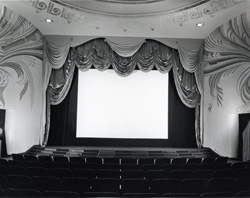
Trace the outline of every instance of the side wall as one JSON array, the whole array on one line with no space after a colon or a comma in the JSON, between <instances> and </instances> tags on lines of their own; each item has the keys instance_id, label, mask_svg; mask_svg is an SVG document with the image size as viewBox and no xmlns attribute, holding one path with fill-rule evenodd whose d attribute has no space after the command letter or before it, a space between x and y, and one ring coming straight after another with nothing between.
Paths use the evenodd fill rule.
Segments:
<instances>
[{"instance_id":1,"label":"side wall","mask_svg":"<svg viewBox=\"0 0 250 198\"><path fill-rule=\"evenodd\" d=\"M248 12L238 16L221 26L208 36L205 40L205 62L204 71L205 75L204 80L204 104L203 108L204 118L204 146L212 148L219 154L225 156L242 158L238 155L239 133L239 114L248 113L250 112L250 58L249 54L250 46L250 13Z\"/></svg>"},{"instance_id":2,"label":"side wall","mask_svg":"<svg viewBox=\"0 0 250 198\"><path fill-rule=\"evenodd\" d=\"M209 82L209 76L205 76L204 81L204 146L211 148L219 154L223 156L234 157L238 157L239 130L239 121L238 119L239 109L243 104L243 103L236 89L237 81L240 76L244 74L244 68L249 67L250 64L244 64L246 65L237 69L234 73L221 77L219 85L223 91L222 101L222 105L218 105L216 101L212 97L210 94L211 86Z\"/></svg>"},{"instance_id":3,"label":"side wall","mask_svg":"<svg viewBox=\"0 0 250 198\"><path fill-rule=\"evenodd\" d=\"M42 61L35 58L34 67L29 69L34 80L34 101L32 105L30 95L30 87L27 88L27 91L21 100L19 96L22 88L16 81L16 77L9 77L9 82L4 93L4 97L6 101L5 110L6 108L5 128L5 132L7 151L8 154L15 153L23 152L29 149L31 146L39 144L40 128L41 112L42 96L41 92L42 78Z\"/></svg>"},{"instance_id":4,"label":"side wall","mask_svg":"<svg viewBox=\"0 0 250 198\"><path fill-rule=\"evenodd\" d=\"M32 146L39 144L39 137L42 129L41 125L42 105L43 66L42 59L42 47L43 41L40 33L32 24L22 17L8 9L0 4L0 25L2 29L0 31L0 109L6 109L5 128L5 133L7 149L7 154L24 152Z\"/></svg>"}]
</instances>

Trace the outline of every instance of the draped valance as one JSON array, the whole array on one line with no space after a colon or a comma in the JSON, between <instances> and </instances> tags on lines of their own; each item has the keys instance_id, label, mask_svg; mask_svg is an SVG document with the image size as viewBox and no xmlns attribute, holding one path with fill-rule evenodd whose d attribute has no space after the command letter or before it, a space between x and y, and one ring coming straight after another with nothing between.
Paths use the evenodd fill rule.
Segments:
<instances>
[{"instance_id":1,"label":"draped valance","mask_svg":"<svg viewBox=\"0 0 250 198\"><path fill-rule=\"evenodd\" d=\"M73 77L75 67L82 71L87 71L92 67L100 71L104 71L108 69L113 69L120 76L125 77L132 74L135 69L139 69L144 72L148 72L155 69L164 74L168 72L173 68L173 73L178 94L184 104L188 107L193 108L198 107L198 112L196 109L196 120L200 121L200 113L199 109L200 99L200 83L200 79L197 80L202 62L195 56L200 54L199 48L189 53L188 59L185 55L185 51L182 47L182 53L181 53L174 49L169 47L164 44L154 40L148 39L135 44L125 45L117 44L104 38L99 38L97 39L91 40L81 45L75 47L69 48L68 44L61 48L58 45L58 49L53 45L46 42L45 53L49 62L48 65L51 69L49 83L47 89L47 112L46 131L44 138L43 145L46 144L48 137L50 114L50 105L55 105L60 103L66 96L69 90ZM196 121L196 127L197 145L201 146L201 139L200 126L198 126ZM59 60L67 60L59 63L57 58L59 54L63 57ZM192 57L196 57L196 59L192 61ZM194 62L195 68L191 68ZM184 68L183 63L187 65ZM53 64L57 66L52 67Z\"/></svg>"},{"instance_id":2,"label":"draped valance","mask_svg":"<svg viewBox=\"0 0 250 198\"><path fill-rule=\"evenodd\" d=\"M154 66L159 71L162 73L168 72L172 67L173 61L172 63L173 50L162 43L151 40L144 41L141 45L135 44L134 48L131 44L130 48L120 47L114 47L114 43L110 46L111 42L106 39L99 38L88 42L83 45L78 46L72 49L75 63L78 68L82 71L87 71L92 66L101 71L103 71L111 67L114 69L117 74L124 77L129 75L135 70L136 66L141 70L145 72L152 70ZM138 45L141 48L137 49ZM125 56L121 56L122 53ZM126 56L129 54L131 56Z\"/></svg>"}]
</instances>

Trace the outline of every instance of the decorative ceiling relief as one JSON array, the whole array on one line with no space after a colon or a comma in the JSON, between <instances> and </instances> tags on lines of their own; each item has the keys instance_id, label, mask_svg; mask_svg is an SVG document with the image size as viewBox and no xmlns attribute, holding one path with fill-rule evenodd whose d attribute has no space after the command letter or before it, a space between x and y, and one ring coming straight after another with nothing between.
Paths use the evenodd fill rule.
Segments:
<instances>
[{"instance_id":1,"label":"decorative ceiling relief","mask_svg":"<svg viewBox=\"0 0 250 198\"><path fill-rule=\"evenodd\" d=\"M5 106L4 90L8 86L10 74L8 73L9 69L14 70L17 75L16 83L23 87L19 95L19 100L22 100L23 96L26 94L28 89L30 90L31 109L34 101L34 96L35 92L33 78L31 71L31 69L35 64L35 59L38 58L42 61L42 45L43 43L41 35L33 25L22 17L3 6L1 6L0 13L0 73L0 108Z\"/></svg>"},{"instance_id":2,"label":"decorative ceiling relief","mask_svg":"<svg viewBox=\"0 0 250 198\"><path fill-rule=\"evenodd\" d=\"M212 16L216 13L229 8L238 4L244 2L244 0L203 0L191 5L165 12L157 12L149 14L128 14L110 13L92 10L85 8L81 8L71 5L69 1L66 3L62 1L58 0L49 1L37 0L31 0L24 3L31 5L30 6L34 9L37 14L44 12L55 17L59 17L65 20L69 23L73 22L78 23L82 23L99 28L103 26L111 25L118 28L124 28L146 27L150 28L158 26L163 27L176 24L182 26L186 22L202 18L208 16ZM121 23L122 20L127 20L127 22ZM113 20L115 16L117 20Z\"/></svg>"},{"instance_id":3,"label":"decorative ceiling relief","mask_svg":"<svg viewBox=\"0 0 250 198\"><path fill-rule=\"evenodd\" d=\"M220 81L222 77L228 75L233 74L236 70L241 69L241 74L238 79L237 87L237 91L242 100L244 105L238 108L237 112L250 112L250 71L249 67L240 67L246 64L250 63L250 25L249 27L250 19L250 11L241 15L231 20L227 23L223 25L207 37L205 41L205 63L204 71L205 75L209 75L210 94L213 100L216 101L218 106L223 106L223 90L220 86ZM211 111L213 104L210 104L209 110Z\"/></svg>"}]
</instances>

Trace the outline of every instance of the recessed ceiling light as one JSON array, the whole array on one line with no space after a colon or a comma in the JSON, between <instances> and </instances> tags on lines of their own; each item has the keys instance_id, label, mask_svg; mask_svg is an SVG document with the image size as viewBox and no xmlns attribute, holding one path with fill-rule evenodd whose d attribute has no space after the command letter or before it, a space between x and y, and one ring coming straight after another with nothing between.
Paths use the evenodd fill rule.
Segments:
<instances>
[{"instance_id":1,"label":"recessed ceiling light","mask_svg":"<svg viewBox=\"0 0 250 198\"><path fill-rule=\"evenodd\" d=\"M52 23L54 21L51 19L47 18L44 20L48 23Z\"/></svg>"},{"instance_id":2,"label":"recessed ceiling light","mask_svg":"<svg viewBox=\"0 0 250 198\"><path fill-rule=\"evenodd\" d=\"M200 22L196 24L197 27L201 27L205 25L204 24L203 22Z\"/></svg>"}]
</instances>

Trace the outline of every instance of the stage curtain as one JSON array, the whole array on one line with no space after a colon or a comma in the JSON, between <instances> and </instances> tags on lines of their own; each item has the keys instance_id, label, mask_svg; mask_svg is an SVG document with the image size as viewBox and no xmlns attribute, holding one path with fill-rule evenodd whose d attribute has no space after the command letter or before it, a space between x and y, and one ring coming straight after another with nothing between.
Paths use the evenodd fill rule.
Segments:
<instances>
[{"instance_id":1,"label":"stage curtain","mask_svg":"<svg viewBox=\"0 0 250 198\"><path fill-rule=\"evenodd\" d=\"M195 75L192 73L187 72L182 65L180 61L179 56L177 52L175 52L174 55L175 56L174 60L173 69L174 77L176 88L180 98L184 104L188 107L193 108L195 108L196 105L199 104L200 98L200 96L197 84L196 85Z\"/></svg>"},{"instance_id":2,"label":"stage curtain","mask_svg":"<svg viewBox=\"0 0 250 198\"><path fill-rule=\"evenodd\" d=\"M82 71L88 71L92 66L100 71L104 71L111 67L112 67L117 74L123 77L130 76L137 66L142 72L149 72L155 67L160 73L168 73L173 67L174 73L173 71L177 91L183 103L190 108L198 108L200 103L200 94L196 79L195 72L200 72L199 66L200 67L202 63L196 56L201 56L198 48L189 53L185 52L182 47L182 56L187 69L181 63L178 51L167 46L157 41L152 40L148 40L132 45L124 45L124 46L116 44L103 38L98 38L71 49L67 59L64 64L64 66L58 69L53 69L50 76L50 82L48 86L48 103L55 105L60 103L67 94L72 81L75 66ZM200 126L196 125L197 145L201 146L200 135ZM200 114L198 110L196 114L198 123L200 120ZM56 57L52 59L56 63L58 59ZM50 108L47 105L48 118ZM47 50L53 52L55 47L53 44L53 50ZM189 58L185 58L186 54L188 54ZM48 138L48 126L46 133ZM190 67L195 63L194 68ZM50 49L50 44L46 46ZM55 68L59 68L56 65ZM47 120L49 123L49 118Z\"/></svg>"},{"instance_id":3,"label":"stage curtain","mask_svg":"<svg viewBox=\"0 0 250 198\"><path fill-rule=\"evenodd\" d=\"M91 68L92 64L97 70L103 71L108 69L111 65L115 72L119 75L124 77L130 75L138 65L138 68L144 72L147 72L153 69L155 65L156 69L162 73L168 72L172 67L172 49L165 45L159 42L151 40L147 40L134 46L131 45L123 47L119 46L119 48L114 51L114 46L118 46L117 44L112 43L113 47L109 45L110 41L100 38L88 42L82 45L73 48L76 66L82 71L86 71ZM129 49L133 50L129 53L128 51ZM141 46L138 50L138 46ZM121 56L122 53L125 56Z\"/></svg>"},{"instance_id":4,"label":"stage curtain","mask_svg":"<svg viewBox=\"0 0 250 198\"><path fill-rule=\"evenodd\" d=\"M114 51L120 56L123 57L130 57L132 56L138 51L145 41L145 40L138 43L132 44L118 44L111 41L107 39L103 40L108 43L108 44L112 49Z\"/></svg>"},{"instance_id":5,"label":"stage curtain","mask_svg":"<svg viewBox=\"0 0 250 198\"><path fill-rule=\"evenodd\" d=\"M40 135L40 144L44 146L47 144L49 132L50 124L50 104L57 104L61 102L67 94L66 90L67 91L70 87L70 83L66 83L66 78L62 79L61 74L66 71L67 73L68 68L65 62L68 56L69 50L71 45L71 41L67 43L63 46L59 46L52 43L44 39L43 50L43 65L44 63L43 72L43 117L41 121L41 127L43 129ZM50 85L50 81L54 82L54 90L59 89L66 92L60 94L56 96L52 93L51 89L53 90ZM61 82L60 86L56 85L56 80Z\"/></svg>"},{"instance_id":6,"label":"stage curtain","mask_svg":"<svg viewBox=\"0 0 250 198\"><path fill-rule=\"evenodd\" d=\"M204 42L202 42L197 48L191 49L186 49L178 43L177 42L177 47L179 54L179 59L184 69L189 73L195 74L194 75L194 77L196 81L196 85L198 89L199 90L192 93L194 94L189 96L197 98L195 99L189 99L189 101L192 101L192 104L188 103L191 105L196 108L195 121L196 139L198 147L201 147L203 143L202 141L203 139L203 115L201 106L202 106L203 101L202 96L203 98L203 94L204 80L203 82L204 76L204 72L203 68L204 60L203 56L204 50ZM195 92L197 96L194 96ZM184 102L186 101L184 98Z\"/></svg>"},{"instance_id":7,"label":"stage curtain","mask_svg":"<svg viewBox=\"0 0 250 198\"><path fill-rule=\"evenodd\" d=\"M247 161L250 160L250 121L249 121L246 127L243 132L242 136L243 140L243 161Z\"/></svg>"}]
</instances>

